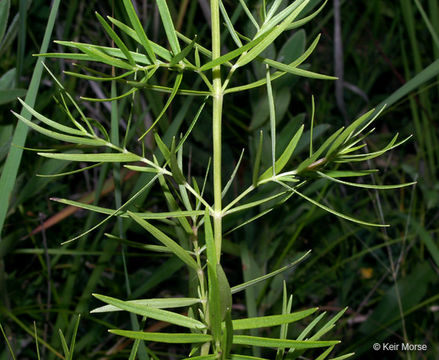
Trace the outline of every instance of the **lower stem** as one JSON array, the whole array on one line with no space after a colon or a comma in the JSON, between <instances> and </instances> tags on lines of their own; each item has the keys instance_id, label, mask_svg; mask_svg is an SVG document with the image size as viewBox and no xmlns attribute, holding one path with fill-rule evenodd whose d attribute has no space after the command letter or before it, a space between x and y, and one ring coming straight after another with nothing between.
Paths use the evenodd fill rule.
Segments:
<instances>
[{"instance_id":1,"label":"lower stem","mask_svg":"<svg viewBox=\"0 0 439 360\"><path fill-rule=\"evenodd\" d=\"M221 80L219 75L217 79L214 72L214 86L213 109L213 167L214 189L214 216L213 220L214 230L214 235L217 257L217 262L220 263L222 239L222 194L221 171L222 166L221 153L222 129L221 125L222 119L222 114L223 96L221 90Z\"/></svg>"}]
</instances>

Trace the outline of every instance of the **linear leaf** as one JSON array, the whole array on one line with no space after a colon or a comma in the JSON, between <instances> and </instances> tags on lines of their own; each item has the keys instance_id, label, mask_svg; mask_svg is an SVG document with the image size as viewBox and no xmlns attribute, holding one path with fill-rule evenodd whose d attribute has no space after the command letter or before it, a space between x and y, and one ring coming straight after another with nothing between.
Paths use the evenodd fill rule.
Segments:
<instances>
[{"instance_id":1,"label":"linear leaf","mask_svg":"<svg viewBox=\"0 0 439 360\"><path fill-rule=\"evenodd\" d=\"M98 61L115 67L122 68L128 70L133 70L134 66L119 59L111 56L101 51L94 47L86 45L81 44L77 44L77 48L86 54L92 57L93 61Z\"/></svg>"},{"instance_id":2,"label":"linear leaf","mask_svg":"<svg viewBox=\"0 0 439 360\"><path fill-rule=\"evenodd\" d=\"M327 80L337 80L337 78L335 77L317 73L306 70L301 69L290 65L284 64L274 60L270 59L265 59L264 62L270 66L287 73L308 78Z\"/></svg>"},{"instance_id":3,"label":"linear leaf","mask_svg":"<svg viewBox=\"0 0 439 360\"><path fill-rule=\"evenodd\" d=\"M164 332L156 333L152 332L132 331L113 329L108 331L113 334L125 337L142 340L166 343L174 343L178 344L191 343L201 343L208 342L212 340L212 336L207 334L185 333L162 333Z\"/></svg>"},{"instance_id":4,"label":"linear leaf","mask_svg":"<svg viewBox=\"0 0 439 360\"><path fill-rule=\"evenodd\" d=\"M297 28L302 26L310 21L318 15L323 9L328 1L329 0L325 0L325 1L320 7L320 8L310 15L306 17L296 21L291 24L287 27L287 30L289 30Z\"/></svg>"},{"instance_id":5,"label":"linear leaf","mask_svg":"<svg viewBox=\"0 0 439 360\"><path fill-rule=\"evenodd\" d=\"M62 134L44 128L28 120L22 116L18 114L13 111L11 111L17 118L30 127L39 132L49 137L59 140L67 142L80 144L84 145L99 146L104 146L107 144L105 140L95 138L79 137Z\"/></svg>"},{"instance_id":6,"label":"linear leaf","mask_svg":"<svg viewBox=\"0 0 439 360\"><path fill-rule=\"evenodd\" d=\"M255 357L256 356L241 355L232 354L231 356L231 360L269 360L265 358Z\"/></svg>"},{"instance_id":7,"label":"linear leaf","mask_svg":"<svg viewBox=\"0 0 439 360\"><path fill-rule=\"evenodd\" d=\"M143 306L155 308L159 309L174 308L184 307L193 305L201 302L201 300L197 298L155 298L151 299L146 299L132 300L126 301L126 303ZM91 311L91 313L111 312L116 311L121 311L123 310L113 305L107 305L105 306L99 307Z\"/></svg>"},{"instance_id":8,"label":"linear leaf","mask_svg":"<svg viewBox=\"0 0 439 360\"><path fill-rule=\"evenodd\" d=\"M38 155L49 158L57 159L62 160L82 162L109 162L113 163L120 162L134 162L139 161L142 159L140 156L130 153L108 153L92 154L88 154L80 153L82 154L60 153L53 153L39 152Z\"/></svg>"},{"instance_id":9,"label":"linear leaf","mask_svg":"<svg viewBox=\"0 0 439 360\"><path fill-rule=\"evenodd\" d=\"M170 165L173 176L177 184L181 185L186 183L186 180L178 164L176 156L176 151L175 146L176 148L175 141L175 137L173 137L171 146L170 157Z\"/></svg>"},{"instance_id":10,"label":"linear leaf","mask_svg":"<svg viewBox=\"0 0 439 360\"><path fill-rule=\"evenodd\" d=\"M296 147L303 133L304 125L302 125L297 131L290 141L283 153L275 163L276 174L280 173L281 171L286 165L290 159L293 154ZM266 179L272 176L273 171L272 170L272 166L263 173L259 179L259 181Z\"/></svg>"},{"instance_id":11,"label":"linear leaf","mask_svg":"<svg viewBox=\"0 0 439 360\"><path fill-rule=\"evenodd\" d=\"M83 136L87 134L77 129L66 126L65 126L54 121L49 119L36 111L30 106L23 101L22 99L18 98L19 101L23 106L27 110L36 118L44 123L49 126L63 132L67 133L67 134Z\"/></svg>"},{"instance_id":12,"label":"linear leaf","mask_svg":"<svg viewBox=\"0 0 439 360\"><path fill-rule=\"evenodd\" d=\"M326 174L319 171L317 171L317 174L321 176L323 178L325 178L334 182L350 186L369 189L386 190L395 189L413 185L417 183L417 182L406 183L402 184L388 185L378 185L370 184L354 183L341 180L331 177Z\"/></svg>"},{"instance_id":13,"label":"linear leaf","mask_svg":"<svg viewBox=\"0 0 439 360\"><path fill-rule=\"evenodd\" d=\"M300 320L314 313L318 308L313 308L302 311L288 314L267 316L261 317L257 317L235 320L232 321L234 330L238 330L253 329L265 327L270 327L293 322Z\"/></svg>"},{"instance_id":14,"label":"linear leaf","mask_svg":"<svg viewBox=\"0 0 439 360\"><path fill-rule=\"evenodd\" d=\"M156 320L167 322L189 328L194 329L203 329L207 327L199 321L180 314L174 313L170 311L160 309L125 301L102 295L97 294L93 294L93 296L102 301L106 303L114 306L122 310L128 311L128 312L155 319Z\"/></svg>"},{"instance_id":15,"label":"linear leaf","mask_svg":"<svg viewBox=\"0 0 439 360\"><path fill-rule=\"evenodd\" d=\"M210 328L215 341L219 340L221 333L221 309L220 292L219 288L216 263L218 263L219 254L217 254L216 245L214 241L214 237L208 209L206 209L204 216L204 224L206 248L208 277L209 315Z\"/></svg>"},{"instance_id":16,"label":"linear leaf","mask_svg":"<svg viewBox=\"0 0 439 360\"><path fill-rule=\"evenodd\" d=\"M374 169L372 170L358 170L354 171L344 170L331 170L325 171L325 174L333 178L346 177L357 177L369 175L378 172L378 169Z\"/></svg>"},{"instance_id":17,"label":"linear leaf","mask_svg":"<svg viewBox=\"0 0 439 360\"><path fill-rule=\"evenodd\" d=\"M237 212L251 208L262 204L275 199L287 193L288 192L284 191L274 195L258 200L234 207L226 212L226 214L229 214Z\"/></svg>"},{"instance_id":18,"label":"linear leaf","mask_svg":"<svg viewBox=\"0 0 439 360\"><path fill-rule=\"evenodd\" d=\"M156 63L156 58L151 46L150 42L136 13L133 5L131 0L122 0L126 11L133 27L141 43L145 49L152 63Z\"/></svg>"},{"instance_id":19,"label":"linear leaf","mask_svg":"<svg viewBox=\"0 0 439 360\"><path fill-rule=\"evenodd\" d=\"M125 44L116 33L108 24L105 20L99 13L95 12L95 14L103 27L110 37L120 49L123 53L131 65L135 65L135 62L128 49L126 45Z\"/></svg>"},{"instance_id":20,"label":"linear leaf","mask_svg":"<svg viewBox=\"0 0 439 360\"><path fill-rule=\"evenodd\" d=\"M363 221L338 212L314 200L299 192L293 188L288 186L292 191L304 199L319 207L324 210L333 214L337 216L358 224L369 226L378 227L387 227L390 225L372 223Z\"/></svg>"},{"instance_id":21,"label":"linear leaf","mask_svg":"<svg viewBox=\"0 0 439 360\"><path fill-rule=\"evenodd\" d=\"M144 166L126 165L124 165L124 167L130 170L138 172L155 173L160 173L161 171L161 170L156 168Z\"/></svg>"},{"instance_id":22,"label":"linear leaf","mask_svg":"<svg viewBox=\"0 0 439 360\"><path fill-rule=\"evenodd\" d=\"M262 281L264 281L285 271L291 268L296 265L300 262L302 261L310 254L311 250L309 250L309 251L293 262L281 268L270 273L241 284L233 287L231 289L232 294L234 294L241 291Z\"/></svg>"},{"instance_id":23,"label":"linear leaf","mask_svg":"<svg viewBox=\"0 0 439 360\"><path fill-rule=\"evenodd\" d=\"M314 341L304 340L306 341L292 340L280 339L257 337L253 336L241 335L235 335L233 339L234 344L254 346L265 347L285 348L289 347L293 347L297 349L304 349L324 347L335 345L340 343L340 341Z\"/></svg>"},{"instance_id":24,"label":"linear leaf","mask_svg":"<svg viewBox=\"0 0 439 360\"><path fill-rule=\"evenodd\" d=\"M222 197L224 197L232 184L238 170L243 157L244 152L244 148L241 152L240 156L236 165L232 173L230 178L223 189L222 193Z\"/></svg>"},{"instance_id":25,"label":"linear leaf","mask_svg":"<svg viewBox=\"0 0 439 360\"><path fill-rule=\"evenodd\" d=\"M134 220L142 227L146 230L164 245L168 247L171 251L185 263L196 271L198 271L199 267L195 261L188 253L188 252L165 234L154 226L150 224L134 213L127 211L128 215Z\"/></svg>"},{"instance_id":26,"label":"linear leaf","mask_svg":"<svg viewBox=\"0 0 439 360\"><path fill-rule=\"evenodd\" d=\"M196 40L197 37L195 36L191 43L188 45L180 52L173 57L169 64L170 67L174 66L186 58L194 47Z\"/></svg>"},{"instance_id":27,"label":"linear leaf","mask_svg":"<svg viewBox=\"0 0 439 360\"><path fill-rule=\"evenodd\" d=\"M165 30L168 41L172 50L174 54L178 54L181 50L180 47L172 19L167 5L166 0L156 0L156 2Z\"/></svg>"},{"instance_id":28,"label":"linear leaf","mask_svg":"<svg viewBox=\"0 0 439 360\"><path fill-rule=\"evenodd\" d=\"M256 186L258 181L259 175L260 166L262 154L263 142L263 132L261 129L260 133L258 147L256 152L255 161L253 169L252 184L254 186Z\"/></svg>"},{"instance_id":29,"label":"linear leaf","mask_svg":"<svg viewBox=\"0 0 439 360\"><path fill-rule=\"evenodd\" d=\"M140 44L142 44L142 43L139 37L136 32L136 31L120 21L109 16L107 16L108 20L118 27L134 40ZM154 53L161 57L162 58L167 61L170 61L172 57L172 54L165 48L151 41L149 41L149 42ZM149 59L146 64L153 64Z\"/></svg>"},{"instance_id":30,"label":"linear leaf","mask_svg":"<svg viewBox=\"0 0 439 360\"><path fill-rule=\"evenodd\" d=\"M308 4L309 0L305 0L279 25L273 28L262 35L258 38L263 38L263 41L259 42L254 46L244 55L236 62L235 66L243 66L247 64L253 60L263 52L269 45L273 43L276 38L283 32L284 32L288 25L297 17L307 4Z\"/></svg>"},{"instance_id":31,"label":"linear leaf","mask_svg":"<svg viewBox=\"0 0 439 360\"><path fill-rule=\"evenodd\" d=\"M180 85L182 81L183 75L182 73L178 73L173 87L171 93L170 97L155 121L143 135L139 137L139 141L150 132L165 113L167 109L168 109L174 98L178 92Z\"/></svg>"}]
</instances>

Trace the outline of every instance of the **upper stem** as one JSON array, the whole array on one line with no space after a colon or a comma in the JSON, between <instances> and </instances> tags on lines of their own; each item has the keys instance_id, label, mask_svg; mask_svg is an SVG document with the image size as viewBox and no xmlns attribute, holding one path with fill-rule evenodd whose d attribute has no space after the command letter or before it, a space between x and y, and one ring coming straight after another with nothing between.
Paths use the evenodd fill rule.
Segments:
<instances>
[{"instance_id":1,"label":"upper stem","mask_svg":"<svg viewBox=\"0 0 439 360\"><path fill-rule=\"evenodd\" d=\"M221 73L220 65L213 68L213 112L212 116L213 146L213 167L214 189L214 236L218 263L220 263L222 236L222 195L221 172L222 164L221 160L222 126L222 115L223 95ZM220 32L220 9L218 0L210 0L211 8L212 38L212 61L221 56L220 45L221 47Z\"/></svg>"}]
</instances>

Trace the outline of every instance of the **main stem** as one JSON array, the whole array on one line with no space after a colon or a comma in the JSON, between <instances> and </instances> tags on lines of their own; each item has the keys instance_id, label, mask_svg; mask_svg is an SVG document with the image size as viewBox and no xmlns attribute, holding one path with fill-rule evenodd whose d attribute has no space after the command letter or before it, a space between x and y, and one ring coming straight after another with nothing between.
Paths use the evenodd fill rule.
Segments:
<instances>
[{"instance_id":1,"label":"main stem","mask_svg":"<svg viewBox=\"0 0 439 360\"><path fill-rule=\"evenodd\" d=\"M220 65L213 69L213 113L212 117L213 121L213 166L214 188L214 236L218 263L220 262L222 238L222 196L221 171L222 165L221 161L222 125L222 117L223 95ZM212 61L220 56L220 48L221 44L220 37L220 13L218 0L210 0L211 8L212 40Z\"/></svg>"}]
</instances>

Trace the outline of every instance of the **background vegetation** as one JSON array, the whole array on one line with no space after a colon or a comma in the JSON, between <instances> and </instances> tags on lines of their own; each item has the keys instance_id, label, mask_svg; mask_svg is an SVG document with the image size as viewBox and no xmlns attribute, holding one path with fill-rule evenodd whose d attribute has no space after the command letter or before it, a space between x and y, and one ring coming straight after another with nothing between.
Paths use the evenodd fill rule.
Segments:
<instances>
[{"instance_id":1,"label":"background vegetation","mask_svg":"<svg viewBox=\"0 0 439 360\"><path fill-rule=\"evenodd\" d=\"M251 316L278 313L282 303L282 280L294 295L293 310L316 306L332 315L349 305L334 331L342 341L337 354L355 352L358 359L375 356L372 343L385 341L427 344L428 352L382 354L380 358L439 358L439 341L437 329L439 292L438 281L439 253L437 238L439 195L437 165L439 158L437 118L439 86L439 0L351 1L329 1L321 13L301 31L294 31L268 50L275 58L294 59L321 32L322 38L308 66L326 74L334 74L342 80L335 82L288 77L273 83L275 95L280 144L287 142L298 121L303 118L309 131L312 94L316 98L314 139L318 142L369 109L383 102L390 104L375 123L376 130L366 144L370 152L379 149L397 132L403 137L414 134L412 139L386 157L370 161L370 168L380 168L380 176L369 180L388 184L418 181L416 186L380 193L364 189L360 191L318 180L304 193L343 212L365 220L392 224L391 228L380 230L350 223L294 198L266 215L265 221L257 221L227 238L223 266L233 285L279 268L312 248L312 255L295 269L247 291L234 306L235 314ZM187 294L189 281L179 261L171 256L166 260L142 249L125 248L119 241L106 237L105 233L116 233L115 224L108 224L78 241L62 247L60 243L94 225L99 219L93 214L50 201L48 195L113 207L118 193L125 197L136 190L140 180L130 172L122 172L121 188L114 185L112 168L106 166L58 178L36 177L36 174L59 173L75 169L73 165L40 157L10 141L25 137L25 129L19 127L9 110L21 111L21 106L14 98L31 95L38 86L37 110L56 120L65 116L52 104L58 89L46 71L29 86L36 71L34 54L39 53L51 9L50 2L42 0L12 1L8 12L4 0L0 0L0 155L2 170L0 211L4 212L0 246L0 322L18 359L36 358L35 330L43 358L62 357L59 328L69 340L76 325L75 314L81 314L75 349L76 358L128 358L130 342L107 333L106 329L128 323L130 318L121 312L106 316L89 315L89 311L99 303L90 296L92 292L103 292L119 298L161 297ZM263 89L246 93L225 104L224 145L223 153L226 179L230 176L244 149L241 166L230 190L236 194L246 181L244 173L253 166L247 144L257 142L259 130L268 128L269 117L266 93ZM73 40L110 45L93 11L127 21L121 3L73 0L61 3L51 39ZM208 34L208 1L169 1L168 5L179 29L191 38ZM110 88L59 73L72 70L72 63L48 59L46 63L70 94L101 98L110 97ZM197 164L204 162L211 145L209 116L202 116L184 155L191 161L191 174L200 180L204 175ZM146 91L139 94L132 112L133 121L148 124L158 116L166 97ZM138 11L154 41L165 44L165 39L153 1L136 1ZM161 130L197 111L199 105L181 97L167 112ZM92 117L106 125L110 122L111 104L80 102ZM28 148L67 148L31 131L25 143ZM161 358L179 358L179 348L152 345L149 350ZM141 206L151 210L163 207L152 191ZM120 112L128 119L131 102L121 101ZM129 227L129 238L140 238L141 228ZM17 176L6 162L8 150L18 170ZM296 337L307 323L290 328L292 335ZM149 330L165 328L165 323L151 322ZM263 69L255 67L251 76L264 77ZM233 15L246 27L242 10ZM60 51L60 46L50 41L49 50ZM198 86L187 77L184 88ZM7 359L9 352L4 345L0 359ZM145 147L155 146L151 138L146 137ZM305 153L309 144L302 142L298 147ZM14 185L12 193L7 192L8 182ZM271 164L268 154L262 161Z\"/></svg>"}]
</instances>

